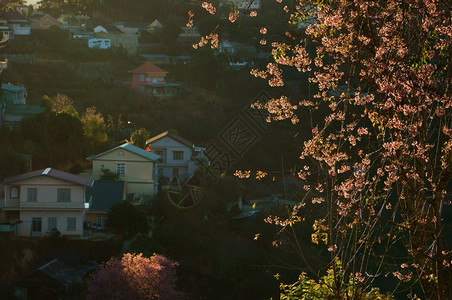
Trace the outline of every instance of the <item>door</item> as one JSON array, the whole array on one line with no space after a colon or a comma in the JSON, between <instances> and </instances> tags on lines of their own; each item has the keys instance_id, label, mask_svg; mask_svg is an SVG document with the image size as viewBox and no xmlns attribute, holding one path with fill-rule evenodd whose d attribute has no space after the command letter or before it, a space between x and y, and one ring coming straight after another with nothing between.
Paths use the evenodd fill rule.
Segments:
<instances>
[{"instance_id":1,"label":"door","mask_svg":"<svg viewBox=\"0 0 452 300\"><path fill-rule=\"evenodd\" d=\"M42 235L42 218L32 218L32 223L31 236L34 237L41 237Z\"/></svg>"}]
</instances>

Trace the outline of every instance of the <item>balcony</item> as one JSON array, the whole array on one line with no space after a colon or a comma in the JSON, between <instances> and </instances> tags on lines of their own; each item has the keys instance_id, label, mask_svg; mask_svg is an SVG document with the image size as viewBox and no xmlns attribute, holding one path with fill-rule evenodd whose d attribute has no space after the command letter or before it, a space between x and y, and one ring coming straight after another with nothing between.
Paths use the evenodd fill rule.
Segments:
<instances>
[{"instance_id":1,"label":"balcony","mask_svg":"<svg viewBox=\"0 0 452 300\"><path fill-rule=\"evenodd\" d=\"M36 210L40 209L57 210L80 209L87 209L91 206L91 202L63 202L47 201L25 202L20 202L17 200L12 200L8 199L5 206L5 201L1 201L0 206L1 207L7 210L16 210L27 209Z\"/></svg>"}]
</instances>

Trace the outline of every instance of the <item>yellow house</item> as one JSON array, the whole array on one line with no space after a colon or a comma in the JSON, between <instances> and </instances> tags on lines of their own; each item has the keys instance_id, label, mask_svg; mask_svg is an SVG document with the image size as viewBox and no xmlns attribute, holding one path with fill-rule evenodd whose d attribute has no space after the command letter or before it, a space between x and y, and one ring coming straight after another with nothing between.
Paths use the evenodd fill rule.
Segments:
<instances>
[{"instance_id":1,"label":"yellow house","mask_svg":"<svg viewBox=\"0 0 452 300\"><path fill-rule=\"evenodd\" d=\"M126 143L114 148L100 154L88 157L88 160L92 160L93 164L92 169L92 177L95 179L100 179L102 175L103 169L107 169L119 175L119 179L125 181L125 188L128 195L133 194L134 198L140 197L142 195L149 195L153 196L157 190L157 181L154 180L157 169L156 162L160 159L159 155L152 153L128 143Z\"/></svg>"},{"instance_id":2,"label":"yellow house","mask_svg":"<svg viewBox=\"0 0 452 300\"><path fill-rule=\"evenodd\" d=\"M89 194L87 190L93 185L93 180L88 179L72 174L50 168L47 168L6 178L2 183L4 190L4 198L1 204L3 218L10 220L20 220L19 225L16 229L16 234L23 236L41 237L55 229L59 231L62 235L81 236L83 233L83 226L85 219L86 209L89 209L91 203Z\"/></svg>"}]
</instances>

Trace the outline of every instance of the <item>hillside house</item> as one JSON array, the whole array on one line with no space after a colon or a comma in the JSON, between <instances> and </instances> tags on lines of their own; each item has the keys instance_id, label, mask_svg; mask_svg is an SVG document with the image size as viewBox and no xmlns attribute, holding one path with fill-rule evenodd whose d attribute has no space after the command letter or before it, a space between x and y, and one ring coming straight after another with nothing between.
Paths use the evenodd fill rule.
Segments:
<instances>
[{"instance_id":1,"label":"hillside house","mask_svg":"<svg viewBox=\"0 0 452 300\"><path fill-rule=\"evenodd\" d=\"M2 101L8 104L26 104L27 91L24 87L11 84L7 84L3 83L1 84L2 94Z\"/></svg>"},{"instance_id":2,"label":"hillside house","mask_svg":"<svg viewBox=\"0 0 452 300\"><path fill-rule=\"evenodd\" d=\"M79 236L83 235L83 225L85 221L86 209L89 209L91 199L88 196L88 190L93 184L93 180L50 168L47 168L6 178L2 183L4 195L3 201L1 201L3 219L8 220L19 220L23 223L18 224L18 234L22 236L41 237L53 230L58 230L62 235Z\"/></svg>"},{"instance_id":3,"label":"hillside house","mask_svg":"<svg viewBox=\"0 0 452 300\"><path fill-rule=\"evenodd\" d=\"M27 36L31 35L31 31L30 22L22 16L19 12L11 10L6 10L8 11L0 11L0 20L4 20L9 27L10 29L9 34L9 38L12 39L16 36Z\"/></svg>"},{"instance_id":4,"label":"hillside house","mask_svg":"<svg viewBox=\"0 0 452 300\"><path fill-rule=\"evenodd\" d=\"M126 143L102 153L88 157L87 159L92 161L92 172L91 177L96 180L100 179L103 173L102 169L107 169L118 174L120 179L125 182L125 190L136 199L140 198L143 195L155 195L158 183L153 181L157 173L157 168L156 164L160 157L154 153L147 152L145 150L128 143Z\"/></svg>"},{"instance_id":5,"label":"hillside house","mask_svg":"<svg viewBox=\"0 0 452 300\"><path fill-rule=\"evenodd\" d=\"M165 77L168 72L158 67L152 63L148 62L144 64L131 71L128 72L132 74L132 80L131 87L139 92L149 94L158 97L173 95L177 93L181 89L181 85L174 83L166 83Z\"/></svg>"},{"instance_id":6,"label":"hillside house","mask_svg":"<svg viewBox=\"0 0 452 300\"><path fill-rule=\"evenodd\" d=\"M58 259L53 259L35 269L26 275L13 282L13 286L17 289L19 298L22 299L42 299L44 294L46 299L65 299L70 298L68 293L72 284L76 282L81 282L89 273L95 269L98 265L95 261L88 261L86 264L74 266L70 266ZM80 257L77 261L81 261Z\"/></svg>"},{"instance_id":7,"label":"hillside house","mask_svg":"<svg viewBox=\"0 0 452 300\"><path fill-rule=\"evenodd\" d=\"M87 211L86 218L86 222L89 222L92 228L97 229L105 229L106 225L107 215L108 211L113 204L120 203L121 201L126 199L126 188L124 181L100 180L95 180L93 185L92 192L92 204Z\"/></svg>"},{"instance_id":8,"label":"hillside house","mask_svg":"<svg viewBox=\"0 0 452 300\"><path fill-rule=\"evenodd\" d=\"M31 118L41 113L45 112L45 107L39 105L17 104L6 104L0 113L0 126L7 126L11 128L19 127L23 119Z\"/></svg>"},{"instance_id":9,"label":"hillside house","mask_svg":"<svg viewBox=\"0 0 452 300\"><path fill-rule=\"evenodd\" d=\"M111 47L111 41L110 39L92 38L88 40L88 47L91 49L110 49Z\"/></svg>"},{"instance_id":10,"label":"hillside house","mask_svg":"<svg viewBox=\"0 0 452 300\"><path fill-rule=\"evenodd\" d=\"M29 18L31 30L46 30L50 28L51 26L55 26L61 28L63 27L63 23L54 18L46 14L36 13L29 17Z\"/></svg>"},{"instance_id":11,"label":"hillside house","mask_svg":"<svg viewBox=\"0 0 452 300\"><path fill-rule=\"evenodd\" d=\"M177 178L181 181L184 181L190 177L193 176L198 167L198 160L204 158L204 148L197 147L191 142L182 137L168 131L165 132L153 137L146 142L148 146L147 150L160 156L161 157L158 164L159 179L163 181L170 181Z\"/></svg>"},{"instance_id":12,"label":"hillside house","mask_svg":"<svg viewBox=\"0 0 452 300\"><path fill-rule=\"evenodd\" d=\"M2 97L0 101L0 126L18 127L23 119L32 117L45 111L45 107L38 105L26 105L27 90L23 87L10 84L1 84L2 92Z\"/></svg>"},{"instance_id":13,"label":"hillside house","mask_svg":"<svg viewBox=\"0 0 452 300\"><path fill-rule=\"evenodd\" d=\"M123 24L116 25L112 24L107 25L100 25L96 26L93 30L95 38L102 39L109 39L111 42L111 48L120 48L124 49L127 53L132 54L136 54L138 47L138 39L139 35L138 32L138 28L132 28L128 27Z\"/></svg>"},{"instance_id":14,"label":"hillside house","mask_svg":"<svg viewBox=\"0 0 452 300\"><path fill-rule=\"evenodd\" d=\"M145 27L145 29L148 33L152 33L156 30L163 28L163 24L159 21L157 20L155 20L149 24Z\"/></svg>"}]
</instances>

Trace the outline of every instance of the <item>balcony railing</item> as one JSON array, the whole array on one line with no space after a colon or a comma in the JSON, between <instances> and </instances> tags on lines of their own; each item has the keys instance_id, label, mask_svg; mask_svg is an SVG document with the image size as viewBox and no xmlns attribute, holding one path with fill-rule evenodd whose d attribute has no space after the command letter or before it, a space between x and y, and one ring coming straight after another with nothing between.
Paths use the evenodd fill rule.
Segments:
<instances>
[{"instance_id":1,"label":"balcony railing","mask_svg":"<svg viewBox=\"0 0 452 300\"><path fill-rule=\"evenodd\" d=\"M6 205L4 201L0 201L0 207L4 208L19 209L53 209L57 210L62 209L62 210L67 209L87 209L91 206L91 202L61 202L49 201L23 202L7 200Z\"/></svg>"}]
</instances>

